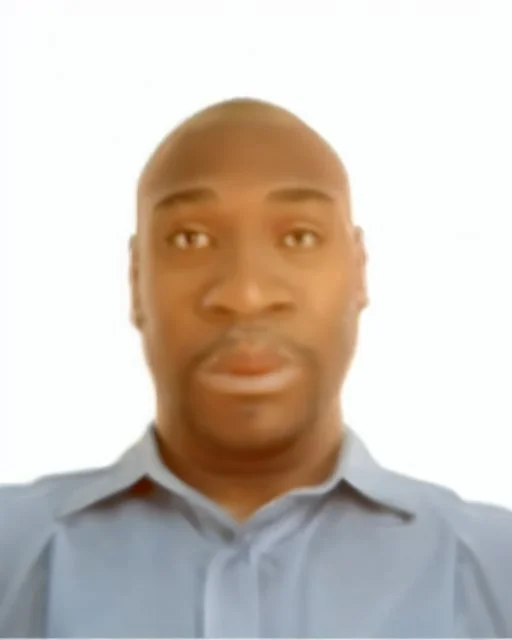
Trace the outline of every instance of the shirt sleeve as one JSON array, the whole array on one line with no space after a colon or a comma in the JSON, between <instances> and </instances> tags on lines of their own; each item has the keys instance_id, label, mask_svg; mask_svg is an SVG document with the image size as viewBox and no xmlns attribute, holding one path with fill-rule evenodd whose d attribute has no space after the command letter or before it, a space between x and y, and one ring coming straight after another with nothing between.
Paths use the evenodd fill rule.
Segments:
<instances>
[{"instance_id":1,"label":"shirt sleeve","mask_svg":"<svg viewBox=\"0 0 512 640\"><path fill-rule=\"evenodd\" d=\"M478 585L479 598L492 618L497 637L504 638L512 638L512 512L497 506L479 503L464 503L457 519L460 538L464 546L467 563L471 572L473 584Z\"/></svg>"},{"instance_id":2,"label":"shirt sleeve","mask_svg":"<svg viewBox=\"0 0 512 640\"><path fill-rule=\"evenodd\" d=\"M46 563L49 550L48 543L50 531L46 496L34 485L0 487L0 638L33 637L44 637L45 600L47 569Z\"/></svg>"}]
</instances>

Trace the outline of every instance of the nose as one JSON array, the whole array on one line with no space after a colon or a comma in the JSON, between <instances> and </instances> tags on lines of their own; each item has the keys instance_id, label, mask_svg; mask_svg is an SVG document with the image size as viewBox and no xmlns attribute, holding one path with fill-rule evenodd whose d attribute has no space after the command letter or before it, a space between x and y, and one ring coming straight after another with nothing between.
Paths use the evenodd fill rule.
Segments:
<instances>
[{"instance_id":1,"label":"nose","mask_svg":"<svg viewBox=\"0 0 512 640\"><path fill-rule=\"evenodd\" d=\"M292 292L283 279L282 274L273 272L264 256L250 257L246 255L233 261L221 276L216 278L205 293L201 301L202 312L212 319L224 320L232 322L236 320L258 318L287 314L295 308Z\"/></svg>"}]
</instances>

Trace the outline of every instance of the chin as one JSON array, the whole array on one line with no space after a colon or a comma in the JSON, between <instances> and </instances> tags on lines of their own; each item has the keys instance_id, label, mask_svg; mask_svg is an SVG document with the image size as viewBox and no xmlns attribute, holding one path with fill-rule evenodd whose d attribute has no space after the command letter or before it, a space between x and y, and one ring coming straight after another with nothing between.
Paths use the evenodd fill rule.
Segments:
<instances>
[{"instance_id":1,"label":"chin","mask_svg":"<svg viewBox=\"0 0 512 640\"><path fill-rule=\"evenodd\" d=\"M308 390L296 388L281 394L271 394L267 396L227 398L211 393L205 393L200 389L189 395L189 401L182 407L184 422L198 440L203 439L218 448L226 450L230 449L246 453L286 448L316 424L318 404L315 394Z\"/></svg>"},{"instance_id":2,"label":"chin","mask_svg":"<svg viewBox=\"0 0 512 640\"><path fill-rule=\"evenodd\" d=\"M203 422L200 428L201 435L221 449L235 451L241 454L249 454L281 451L292 445L301 436L310 421L297 421L297 415L293 418L274 420L269 419L263 420L259 412L246 408L242 415L236 420L221 423Z\"/></svg>"}]
</instances>

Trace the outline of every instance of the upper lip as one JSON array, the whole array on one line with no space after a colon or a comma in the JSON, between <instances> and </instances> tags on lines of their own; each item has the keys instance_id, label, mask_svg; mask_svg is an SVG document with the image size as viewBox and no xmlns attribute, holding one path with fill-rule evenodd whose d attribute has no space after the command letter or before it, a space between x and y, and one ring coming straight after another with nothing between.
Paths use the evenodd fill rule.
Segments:
<instances>
[{"instance_id":1,"label":"upper lip","mask_svg":"<svg viewBox=\"0 0 512 640\"><path fill-rule=\"evenodd\" d=\"M223 374L252 376L268 374L284 367L290 360L286 355L278 350L267 348L261 348L240 347L216 354L209 362L207 368L209 372L214 373Z\"/></svg>"}]
</instances>

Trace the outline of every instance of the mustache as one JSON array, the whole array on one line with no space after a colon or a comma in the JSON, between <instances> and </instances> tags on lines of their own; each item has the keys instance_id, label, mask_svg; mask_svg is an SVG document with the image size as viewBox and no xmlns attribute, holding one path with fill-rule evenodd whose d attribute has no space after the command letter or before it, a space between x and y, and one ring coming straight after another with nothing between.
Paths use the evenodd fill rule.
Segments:
<instances>
[{"instance_id":1,"label":"mustache","mask_svg":"<svg viewBox=\"0 0 512 640\"><path fill-rule=\"evenodd\" d=\"M202 349L193 357L191 364L191 368L195 368L216 355L219 351L234 350L239 346L261 347L262 349L276 351L284 351L294 358L300 360L311 363L316 361L314 352L304 345L300 345L288 337L266 327L255 326L245 327L236 326L226 331L213 342Z\"/></svg>"}]
</instances>

